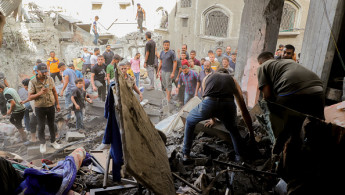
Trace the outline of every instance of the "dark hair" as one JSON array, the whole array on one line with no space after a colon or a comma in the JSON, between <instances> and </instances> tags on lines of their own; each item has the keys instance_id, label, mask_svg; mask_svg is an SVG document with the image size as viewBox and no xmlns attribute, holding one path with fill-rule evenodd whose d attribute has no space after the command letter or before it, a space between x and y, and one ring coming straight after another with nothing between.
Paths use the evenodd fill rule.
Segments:
<instances>
[{"instance_id":1,"label":"dark hair","mask_svg":"<svg viewBox=\"0 0 345 195\"><path fill-rule=\"evenodd\" d=\"M187 48L187 44L183 44L182 46L186 46L186 50Z\"/></svg>"},{"instance_id":2,"label":"dark hair","mask_svg":"<svg viewBox=\"0 0 345 195\"><path fill-rule=\"evenodd\" d=\"M229 74L229 71L227 69L223 68L220 68L216 71L220 73L225 73Z\"/></svg>"},{"instance_id":3,"label":"dark hair","mask_svg":"<svg viewBox=\"0 0 345 195\"><path fill-rule=\"evenodd\" d=\"M53 51L49 52L52 53L56 53Z\"/></svg>"},{"instance_id":4,"label":"dark hair","mask_svg":"<svg viewBox=\"0 0 345 195\"><path fill-rule=\"evenodd\" d=\"M163 44L168 43L170 44L170 41L169 40L165 40L164 39Z\"/></svg>"},{"instance_id":5,"label":"dark hair","mask_svg":"<svg viewBox=\"0 0 345 195\"><path fill-rule=\"evenodd\" d=\"M230 61L228 57L224 57L223 56L222 61L225 60L229 62L230 62Z\"/></svg>"},{"instance_id":6,"label":"dark hair","mask_svg":"<svg viewBox=\"0 0 345 195\"><path fill-rule=\"evenodd\" d=\"M147 32L144 34L148 37L147 38L151 39L152 34L150 33L152 32Z\"/></svg>"},{"instance_id":7,"label":"dark hair","mask_svg":"<svg viewBox=\"0 0 345 195\"><path fill-rule=\"evenodd\" d=\"M85 81L81 78L78 78L75 80L75 84L79 84L77 83L82 82Z\"/></svg>"},{"instance_id":8,"label":"dark hair","mask_svg":"<svg viewBox=\"0 0 345 195\"><path fill-rule=\"evenodd\" d=\"M30 81L31 80L27 78L27 79L22 80L22 84L25 86L28 86Z\"/></svg>"},{"instance_id":9,"label":"dark hair","mask_svg":"<svg viewBox=\"0 0 345 195\"><path fill-rule=\"evenodd\" d=\"M128 61L124 63L127 65L131 65L132 64Z\"/></svg>"},{"instance_id":10,"label":"dark hair","mask_svg":"<svg viewBox=\"0 0 345 195\"><path fill-rule=\"evenodd\" d=\"M209 50L208 53L213 53L213 50Z\"/></svg>"},{"instance_id":11,"label":"dark hair","mask_svg":"<svg viewBox=\"0 0 345 195\"><path fill-rule=\"evenodd\" d=\"M109 45L109 44L105 46L107 47L111 45Z\"/></svg>"},{"instance_id":12,"label":"dark hair","mask_svg":"<svg viewBox=\"0 0 345 195\"><path fill-rule=\"evenodd\" d=\"M274 57L274 56L271 52L265 51L261 53L260 53L258 57L257 58L258 62L260 59L265 60L273 59Z\"/></svg>"},{"instance_id":13,"label":"dark hair","mask_svg":"<svg viewBox=\"0 0 345 195\"><path fill-rule=\"evenodd\" d=\"M181 54L185 54L186 56L186 52L181 52Z\"/></svg>"},{"instance_id":14,"label":"dark hair","mask_svg":"<svg viewBox=\"0 0 345 195\"><path fill-rule=\"evenodd\" d=\"M137 55L141 54L139 53L139 52L135 54Z\"/></svg>"},{"instance_id":15,"label":"dark hair","mask_svg":"<svg viewBox=\"0 0 345 195\"><path fill-rule=\"evenodd\" d=\"M191 50L190 53L192 53L196 54L196 51L195 50Z\"/></svg>"},{"instance_id":16,"label":"dark hair","mask_svg":"<svg viewBox=\"0 0 345 195\"><path fill-rule=\"evenodd\" d=\"M59 70L62 66L65 66L65 63L64 62L60 62L58 65Z\"/></svg>"},{"instance_id":17,"label":"dark hair","mask_svg":"<svg viewBox=\"0 0 345 195\"><path fill-rule=\"evenodd\" d=\"M98 55L97 58L104 58L104 56L102 55Z\"/></svg>"},{"instance_id":18,"label":"dark hair","mask_svg":"<svg viewBox=\"0 0 345 195\"><path fill-rule=\"evenodd\" d=\"M219 47L215 50L220 50L218 49L222 50L223 49Z\"/></svg>"},{"instance_id":19,"label":"dark hair","mask_svg":"<svg viewBox=\"0 0 345 195\"><path fill-rule=\"evenodd\" d=\"M298 53L298 57L300 58L301 53Z\"/></svg>"},{"instance_id":20,"label":"dark hair","mask_svg":"<svg viewBox=\"0 0 345 195\"><path fill-rule=\"evenodd\" d=\"M293 50L294 53L295 51L295 47L293 45L289 44L287 45L284 46L286 47L284 48Z\"/></svg>"},{"instance_id":21,"label":"dark hair","mask_svg":"<svg viewBox=\"0 0 345 195\"><path fill-rule=\"evenodd\" d=\"M204 58L202 58L200 59L206 61L206 59Z\"/></svg>"},{"instance_id":22,"label":"dark hair","mask_svg":"<svg viewBox=\"0 0 345 195\"><path fill-rule=\"evenodd\" d=\"M0 87L1 89L5 89L6 87L4 84L0 83Z\"/></svg>"},{"instance_id":23,"label":"dark hair","mask_svg":"<svg viewBox=\"0 0 345 195\"><path fill-rule=\"evenodd\" d=\"M280 49L280 47L284 47L283 43L282 45L281 43L279 46Z\"/></svg>"},{"instance_id":24,"label":"dark hair","mask_svg":"<svg viewBox=\"0 0 345 195\"><path fill-rule=\"evenodd\" d=\"M94 48L94 52L99 51L101 49L97 48Z\"/></svg>"},{"instance_id":25,"label":"dark hair","mask_svg":"<svg viewBox=\"0 0 345 195\"><path fill-rule=\"evenodd\" d=\"M276 51L281 51L281 49L277 49Z\"/></svg>"}]
</instances>

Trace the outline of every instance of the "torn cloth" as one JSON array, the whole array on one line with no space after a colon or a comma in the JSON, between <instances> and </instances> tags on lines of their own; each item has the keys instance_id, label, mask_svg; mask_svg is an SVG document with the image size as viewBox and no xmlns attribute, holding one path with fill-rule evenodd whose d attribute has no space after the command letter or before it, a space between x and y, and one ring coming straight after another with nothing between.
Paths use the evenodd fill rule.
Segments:
<instances>
[{"instance_id":1,"label":"torn cloth","mask_svg":"<svg viewBox=\"0 0 345 195\"><path fill-rule=\"evenodd\" d=\"M121 181L121 177L120 170L121 172L121 167L123 164L123 159L122 144L120 132L117 121L115 113L115 102L112 88L115 84L113 81L110 85L109 93L108 93L105 105L105 112L104 116L108 119L102 143L105 144L111 144L111 146L110 153L113 160L113 180L116 182Z\"/></svg>"}]
</instances>

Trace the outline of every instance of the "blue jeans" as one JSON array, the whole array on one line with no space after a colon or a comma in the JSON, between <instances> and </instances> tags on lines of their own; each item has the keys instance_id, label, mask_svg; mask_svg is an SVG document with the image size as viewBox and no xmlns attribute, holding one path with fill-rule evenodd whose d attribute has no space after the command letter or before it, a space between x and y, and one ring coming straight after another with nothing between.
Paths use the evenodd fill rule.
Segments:
<instances>
[{"instance_id":1,"label":"blue jeans","mask_svg":"<svg viewBox=\"0 0 345 195\"><path fill-rule=\"evenodd\" d=\"M237 114L236 107L234 101L226 102L215 101L206 99L208 100L204 100L188 114L186 121L185 129L184 134L184 139L183 154L189 155L194 137L194 130L196 125L201 121L215 117L219 119L224 125L229 132L231 137L234 149L237 155L244 156L243 146L244 148L244 140L239 133L237 127L236 118Z\"/></svg>"},{"instance_id":2,"label":"blue jeans","mask_svg":"<svg viewBox=\"0 0 345 195\"><path fill-rule=\"evenodd\" d=\"M65 109L68 109L72 104L71 98L72 94L72 93L71 91L67 92L66 90L65 95ZM71 110L68 110L67 119L67 120L71 119Z\"/></svg>"},{"instance_id":3,"label":"blue jeans","mask_svg":"<svg viewBox=\"0 0 345 195\"><path fill-rule=\"evenodd\" d=\"M98 43L99 34L97 33L95 33L94 29L92 30L94 34L94 40L93 42L96 46Z\"/></svg>"},{"instance_id":4,"label":"blue jeans","mask_svg":"<svg viewBox=\"0 0 345 195\"><path fill-rule=\"evenodd\" d=\"M29 102L25 104L24 120L24 124L27 131L30 131L30 118L29 114L31 109L32 111L32 108Z\"/></svg>"},{"instance_id":5,"label":"blue jeans","mask_svg":"<svg viewBox=\"0 0 345 195\"><path fill-rule=\"evenodd\" d=\"M79 109L81 110L75 110L76 122L76 129L84 129L83 118L83 109Z\"/></svg>"},{"instance_id":6,"label":"blue jeans","mask_svg":"<svg viewBox=\"0 0 345 195\"><path fill-rule=\"evenodd\" d=\"M194 94L189 94L185 92L184 93L184 105L186 105L187 104L189 100L193 98L195 94L193 93Z\"/></svg>"},{"instance_id":7,"label":"blue jeans","mask_svg":"<svg viewBox=\"0 0 345 195\"><path fill-rule=\"evenodd\" d=\"M136 79L136 84L139 89L140 74L140 72L137 73L134 73L134 75Z\"/></svg>"}]
</instances>

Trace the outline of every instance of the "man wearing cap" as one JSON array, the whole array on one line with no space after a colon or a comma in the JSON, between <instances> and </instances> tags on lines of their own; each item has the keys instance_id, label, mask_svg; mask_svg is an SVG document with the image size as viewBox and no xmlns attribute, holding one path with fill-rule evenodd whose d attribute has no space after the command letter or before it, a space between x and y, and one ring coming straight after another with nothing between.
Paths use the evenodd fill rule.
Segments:
<instances>
[{"instance_id":1,"label":"man wearing cap","mask_svg":"<svg viewBox=\"0 0 345 195\"><path fill-rule=\"evenodd\" d=\"M183 83L185 87L184 96L184 104L185 104L194 96L196 88L198 75L197 73L189 69L190 68L186 65L183 65L182 68L182 72L179 77L178 88L180 88L182 83Z\"/></svg>"},{"instance_id":2,"label":"man wearing cap","mask_svg":"<svg viewBox=\"0 0 345 195\"><path fill-rule=\"evenodd\" d=\"M144 100L143 99L143 96L138 87L136 86L135 79L128 74L127 72L127 68L126 63L120 63L119 66L120 70L124 77L127 82L128 87L132 88L139 96L140 97L140 101Z\"/></svg>"},{"instance_id":3,"label":"man wearing cap","mask_svg":"<svg viewBox=\"0 0 345 195\"><path fill-rule=\"evenodd\" d=\"M123 60L124 59L117 54L115 54L110 64L106 66L108 67L106 69L107 77L107 81L108 85L110 84L110 80L114 79L115 75L115 71L114 67L116 67L117 66L119 62Z\"/></svg>"},{"instance_id":4,"label":"man wearing cap","mask_svg":"<svg viewBox=\"0 0 345 195\"><path fill-rule=\"evenodd\" d=\"M59 59L55 56L55 52L53 51L50 52L50 57L47 61L47 67L49 71L50 69L50 75L53 79L55 83L55 77L58 77L59 81L62 82L62 76L61 76L59 68L58 69Z\"/></svg>"},{"instance_id":5,"label":"man wearing cap","mask_svg":"<svg viewBox=\"0 0 345 195\"><path fill-rule=\"evenodd\" d=\"M55 149L59 149L60 145L55 141L55 131L54 127L55 113L55 106L58 113L60 111L60 107L58 99L58 95L55 86L54 80L48 74L47 66L42 63L37 65L37 72L38 72L37 76L30 81L28 89L29 95L29 100L35 100L35 112L37 117L38 125L38 135L40 143L40 152L45 154L46 150L45 130L45 126L46 120L48 125L50 134L51 144Z\"/></svg>"},{"instance_id":6,"label":"man wearing cap","mask_svg":"<svg viewBox=\"0 0 345 195\"><path fill-rule=\"evenodd\" d=\"M1 114L4 115L7 113L6 100L3 94L1 92L0 94L0 106ZM0 84L2 84L7 87L9 87L9 85L7 81L4 73L0 72Z\"/></svg>"},{"instance_id":7,"label":"man wearing cap","mask_svg":"<svg viewBox=\"0 0 345 195\"><path fill-rule=\"evenodd\" d=\"M104 63L104 56L100 55L97 58L97 64L92 67L91 72L91 83L93 90L94 91L98 91L98 97L104 102L105 102L106 96L106 79L107 81L106 72L106 66Z\"/></svg>"},{"instance_id":8,"label":"man wearing cap","mask_svg":"<svg viewBox=\"0 0 345 195\"><path fill-rule=\"evenodd\" d=\"M62 97L65 91L65 109L69 109L67 116L67 123L71 118L71 110L68 108L73 105L72 104L71 98L73 89L74 88L76 87L75 82L75 81L77 78L75 71L71 69L66 67L66 65L62 62L60 62L58 66L58 67L63 73L64 82L63 83L63 87L61 91L60 92L60 96Z\"/></svg>"}]
</instances>

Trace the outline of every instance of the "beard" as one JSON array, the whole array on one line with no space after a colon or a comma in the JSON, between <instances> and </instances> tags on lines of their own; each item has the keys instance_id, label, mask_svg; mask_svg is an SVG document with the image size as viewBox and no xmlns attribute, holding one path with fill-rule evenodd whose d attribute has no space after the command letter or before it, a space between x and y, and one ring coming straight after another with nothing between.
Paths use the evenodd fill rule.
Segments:
<instances>
[{"instance_id":1,"label":"beard","mask_svg":"<svg viewBox=\"0 0 345 195\"><path fill-rule=\"evenodd\" d=\"M211 69L205 69L206 74L207 73L210 73L211 71Z\"/></svg>"}]
</instances>

